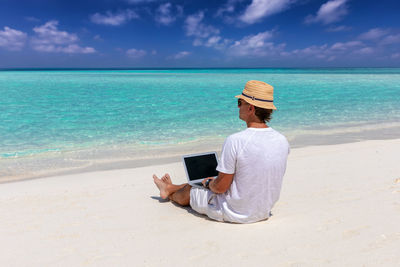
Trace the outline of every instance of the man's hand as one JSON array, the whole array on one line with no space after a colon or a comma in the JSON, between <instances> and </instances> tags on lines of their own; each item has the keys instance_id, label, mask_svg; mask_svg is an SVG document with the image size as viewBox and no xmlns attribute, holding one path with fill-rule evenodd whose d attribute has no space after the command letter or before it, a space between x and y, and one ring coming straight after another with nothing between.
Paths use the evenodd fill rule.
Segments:
<instances>
[{"instance_id":1,"label":"man's hand","mask_svg":"<svg viewBox=\"0 0 400 267\"><path fill-rule=\"evenodd\" d=\"M214 180L214 178L210 177L203 179L202 182L203 186L206 187L206 184L207 180Z\"/></svg>"},{"instance_id":2,"label":"man's hand","mask_svg":"<svg viewBox=\"0 0 400 267\"><path fill-rule=\"evenodd\" d=\"M231 185L233 180L234 174L227 174L220 172L219 171L218 177L214 179L215 178L210 177L203 180L202 183L205 187L205 184L207 180L211 180L209 184L209 190L210 190L215 193L219 194L224 193L229 189Z\"/></svg>"}]
</instances>

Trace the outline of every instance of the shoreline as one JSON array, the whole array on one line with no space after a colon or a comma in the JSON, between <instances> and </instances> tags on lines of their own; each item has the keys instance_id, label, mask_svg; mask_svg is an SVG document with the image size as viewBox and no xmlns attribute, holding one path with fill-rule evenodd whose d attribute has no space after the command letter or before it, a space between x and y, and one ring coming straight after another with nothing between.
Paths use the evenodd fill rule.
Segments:
<instances>
[{"instance_id":1,"label":"shoreline","mask_svg":"<svg viewBox=\"0 0 400 267\"><path fill-rule=\"evenodd\" d=\"M221 137L221 140L200 140L193 142L186 146L172 145L165 146L161 151L156 149L147 151L138 152L134 155L127 152L122 152L120 157L117 156L113 159L107 158L108 154L113 152L106 150L94 153L90 151L78 152L74 151L54 154L49 157L40 157L9 159L4 159L0 163L0 169L13 169L15 173L15 168L26 168L19 172L13 175L3 175L0 171L0 184L65 175L101 171L134 168L159 165L163 164L181 162L181 155L211 151L216 151L219 155L224 141ZM362 127L356 125L344 127L337 127L334 133L331 128L325 129L312 129L299 131L296 135L287 137L292 149L301 148L312 146L319 146L343 144L373 140L394 140L400 138L400 125L394 123L384 124L385 127L376 128L375 125L365 125ZM55 168L50 165L54 164Z\"/></svg>"},{"instance_id":2,"label":"shoreline","mask_svg":"<svg viewBox=\"0 0 400 267\"><path fill-rule=\"evenodd\" d=\"M230 266L240 263L247 266L398 266L400 262L397 251L400 244L400 231L397 224L400 219L400 166L397 159L400 148L400 139L392 140L373 140L336 145L308 146L291 150L279 200L272 210L273 216L268 220L246 225L216 222L194 212L189 208L181 208L158 197L158 191L151 178L152 174L170 173L174 183L185 183L184 170L178 162L147 167L91 172L26 181L22 183L8 183L0 185L0 213L5 216L0 222L2 240L5 244L0 261L1 266L46 266L50 265L67 266L120 266L143 265L147 266L172 265L179 261L182 265L208 266L210 249L214 252L213 265ZM199 252L192 255L195 247Z\"/></svg>"}]
</instances>

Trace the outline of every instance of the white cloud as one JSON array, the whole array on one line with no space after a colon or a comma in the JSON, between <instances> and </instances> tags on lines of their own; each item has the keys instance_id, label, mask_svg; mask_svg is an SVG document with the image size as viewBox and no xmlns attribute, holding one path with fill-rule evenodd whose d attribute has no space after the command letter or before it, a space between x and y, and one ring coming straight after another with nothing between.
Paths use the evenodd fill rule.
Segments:
<instances>
[{"instance_id":1,"label":"white cloud","mask_svg":"<svg viewBox=\"0 0 400 267\"><path fill-rule=\"evenodd\" d=\"M183 8L181 6L177 6L175 7L176 11L174 16L173 13L174 6L170 3L166 3L161 5L160 5L156 12L156 15L155 20L159 23L165 25L169 25L173 23L177 18L177 17L181 16L183 12Z\"/></svg>"},{"instance_id":2,"label":"white cloud","mask_svg":"<svg viewBox=\"0 0 400 267\"><path fill-rule=\"evenodd\" d=\"M134 59L139 58L144 56L148 53L144 50L140 50L133 48L128 50L127 49L126 54L131 58L136 58Z\"/></svg>"},{"instance_id":3,"label":"white cloud","mask_svg":"<svg viewBox=\"0 0 400 267\"><path fill-rule=\"evenodd\" d=\"M221 38L220 36L213 36L209 38L204 45L207 47L212 47L216 45L220 42Z\"/></svg>"},{"instance_id":4,"label":"white cloud","mask_svg":"<svg viewBox=\"0 0 400 267\"><path fill-rule=\"evenodd\" d=\"M350 31L352 28L348 26L342 25L341 26L331 27L326 30L326 31L331 32L335 32Z\"/></svg>"},{"instance_id":5,"label":"white cloud","mask_svg":"<svg viewBox=\"0 0 400 267\"><path fill-rule=\"evenodd\" d=\"M36 35L32 38L31 42L34 50L44 52L51 52L74 53L81 53L85 54L97 52L94 48L90 47L81 47L75 43L79 40L76 34L65 32L67 31L58 31L58 21L53 20L48 22L41 26L36 27L32 28Z\"/></svg>"},{"instance_id":6,"label":"white cloud","mask_svg":"<svg viewBox=\"0 0 400 267\"><path fill-rule=\"evenodd\" d=\"M289 51L289 55L295 55L303 57L310 57L314 56L320 58L325 58L328 56L326 55L329 48L327 44L323 44L325 45L318 46L314 45L303 49L297 49L290 52Z\"/></svg>"},{"instance_id":7,"label":"white cloud","mask_svg":"<svg viewBox=\"0 0 400 267\"><path fill-rule=\"evenodd\" d=\"M117 26L121 25L127 22L132 19L139 18L139 15L134 11L130 9L126 9L128 10L118 12L113 14L111 11L107 11L105 15L98 13L96 13L90 16L90 18L93 23L106 25Z\"/></svg>"},{"instance_id":8,"label":"white cloud","mask_svg":"<svg viewBox=\"0 0 400 267\"><path fill-rule=\"evenodd\" d=\"M104 41L100 35L98 34L93 37L93 39L97 41Z\"/></svg>"},{"instance_id":9,"label":"white cloud","mask_svg":"<svg viewBox=\"0 0 400 267\"><path fill-rule=\"evenodd\" d=\"M228 2L220 8L217 11L216 15L217 17L225 15L225 13L233 13L235 10L235 5L239 0L228 0Z\"/></svg>"},{"instance_id":10,"label":"white cloud","mask_svg":"<svg viewBox=\"0 0 400 267\"><path fill-rule=\"evenodd\" d=\"M221 18L225 21L224 22L229 24L233 23L238 19L234 14L236 9L236 5L240 2L242 2L245 0L228 0L223 6L219 8L215 14L215 17Z\"/></svg>"},{"instance_id":11,"label":"white cloud","mask_svg":"<svg viewBox=\"0 0 400 267\"><path fill-rule=\"evenodd\" d=\"M191 53L187 51L182 51L172 56L172 58L177 59L179 59L189 56Z\"/></svg>"},{"instance_id":12,"label":"white cloud","mask_svg":"<svg viewBox=\"0 0 400 267\"><path fill-rule=\"evenodd\" d=\"M380 45L388 45L400 43L400 34L391 34L391 29L373 28L368 31L359 35L358 39L377 42Z\"/></svg>"},{"instance_id":13,"label":"white cloud","mask_svg":"<svg viewBox=\"0 0 400 267\"><path fill-rule=\"evenodd\" d=\"M315 45L301 49L297 49L287 53L289 54L287 55L294 56L307 60L314 60L312 59L322 60L330 62L330 61L334 61L341 52L340 50L340 53L336 53L326 44L319 46Z\"/></svg>"},{"instance_id":14,"label":"white cloud","mask_svg":"<svg viewBox=\"0 0 400 267\"><path fill-rule=\"evenodd\" d=\"M370 47L365 47L358 50L355 50L354 53L363 55L372 54L374 51L374 49Z\"/></svg>"},{"instance_id":15,"label":"white cloud","mask_svg":"<svg viewBox=\"0 0 400 267\"><path fill-rule=\"evenodd\" d=\"M376 40L381 38L389 33L389 31L388 29L374 28L364 33L359 36L359 39L368 40Z\"/></svg>"},{"instance_id":16,"label":"white cloud","mask_svg":"<svg viewBox=\"0 0 400 267\"><path fill-rule=\"evenodd\" d=\"M348 42L338 42L334 44L330 47L333 50L340 50L342 51L350 49L348 48L353 48L363 46L363 43L359 41L350 41Z\"/></svg>"},{"instance_id":17,"label":"white cloud","mask_svg":"<svg viewBox=\"0 0 400 267\"><path fill-rule=\"evenodd\" d=\"M391 55L391 58L394 59L399 59L400 57L400 53L395 53Z\"/></svg>"},{"instance_id":18,"label":"white cloud","mask_svg":"<svg viewBox=\"0 0 400 267\"><path fill-rule=\"evenodd\" d=\"M359 41L350 41L348 42L338 42L330 46L326 44L319 46L314 45L303 49L297 49L290 52L287 54L296 56L302 58L313 59L311 58L323 59L329 61L335 60L340 57L348 57L353 54L364 55L374 53L374 49L370 47L365 47L365 44Z\"/></svg>"},{"instance_id":19,"label":"white cloud","mask_svg":"<svg viewBox=\"0 0 400 267\"><path fill-rule=\"evenodd\" d=\"M257 22L264 18L280 12L288 8L291 3L295 1L292 0L252 0L252 3L248 6L243 14L238 18L243 22L248 24L252 24Z\"/></svg>"},{"instance_id":20,"label":"white cloud","mask_svg":"<svg viewBox=\"0 0 400 267\"><path fill-rule=\"evenodd\" d=\"M212 35L217 35L219 34L219 30L214 27L210 25L205 25L202 21L204 17L204 13L205 12L201 11L196 14L188 16L185 21L185 25L186 35L189 36L193 36L199 38L206 38Z\"/></svg>"},{"instance_id":21,"label":"white cloud","mask_svg":"<svg viewBox=\"0 0 400 267\"><path fill-rule=\"evenodd\" d=\"M226 46L227 43L229 43L229 40L223 39L219 36L220 31L216 28L211 25L207 25L202 22L204 17L204 12L201 11L196 14L191 15L186 18L184 27L186 32L186 36L192 36L195 38L193 42L193 46L202 46L213 47L217 49L220 49Z\"/></svg>"},{"instance_id":22,"label":"white cloud","mask_svg":"<svg viewBox=\"0 0 400 267\"><path fill-rule=\"evenodd\" d=\"M0 47L3 47L8 50L15 51L21 50L22 48L25 44L27 38L27 34L23 32L5 26L3 31L0 30Z\"/></svg>"},{"instance_id":23,"label":"white cloud","mask_svg":"<svg viewBox=\"0 0 400 267\"><path fill-rule=\"evenodd\" d=\"M70 53L70 54L74 53L78 53L87 54L96 52L94 48L90 47L81 47L75 44L71 44L65 47L59 48L59 51L65 53Z\"/></svg>"},{"instance_id":24,"label":"white cloud","mask_svg":"<svg viewBox=\"0 0 400 267\"><path fill-rule=\"evenodd\" d=\"M388 45L393 44L400 43L400 34L396 34L394 35L389 35L384 38L380 44L384 45Z\"/></svg>"},{"instance_id":25,"label":"white cloud","mask_svg":"<svg viewBox=\"0 0 400 267\"><path fill-rule=\"evenodd\" d=\"M271 31L266 31L253 35L246 36L242 39L234 42L229 48L229 54L236 56L252 56L259 57L268 55L273 54L278 54L282 52L286 44L280 44L282 45L275 46L273 42L268 42L272 37L273 35Z\"/></svg>"},{"instance_id":26,"label":"white cloud","mask_svg":"<svg viewBox=\"0 0 400 267\"><path fill-rule=\"evenodd\" d=\"M328 24L336 22L341 20L348 12L348 8L346 4L347 0L332 0L323 4L320 8L315 16L310 15L306 18L305 22L308 23L313 23L320 22L324 24Z\"/></svg>"},{"instance_id":27,"label":"white cloud","mask_svg":"<svg viewBox=\"0 0 400 267\"><path fill-rule=\"evenodd\" d=\"M33 30L37 35L38 36L34 38L34 42L37 44L58 44L71 43L77 41L78 41L78 36L77 38L76 34L65 32L67 31L59 31L57 27L58 27L58 21L53 20L48 22L41 26L36 27L35 26Z\"/></svg>"},{"instance_id":28,"label":"white cloud","mask_svg":"<svg viewBox=\"0 0 400 267\"><path fill-rule=\"evenodd\" d=\"M96 51L94 48L90 47L79 47L81 46L75 44L71 44L66 46L57 46L53 44L49 44L51 45L38 45L33 48L37 51L43 52L58 53L56 52L71 54L86 54L95 53Z\"/></svg>"},{"instance_id":29,"label":"white cloud","mask_svg":"<svg viewBox=\"0 0 400 267\"><path fill-rule=\"evenodd\" d=\"M192 45L193 43L193 46L200 46L204 45L204 41L201 39L197 38L193 41Z\"/></svg>"}]
</instances>

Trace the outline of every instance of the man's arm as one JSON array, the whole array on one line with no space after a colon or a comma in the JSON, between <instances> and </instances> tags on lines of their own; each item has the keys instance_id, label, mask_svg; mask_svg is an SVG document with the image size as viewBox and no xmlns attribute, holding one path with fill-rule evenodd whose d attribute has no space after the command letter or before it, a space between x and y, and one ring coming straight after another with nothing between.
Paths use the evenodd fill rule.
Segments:
<instances>
[{"instance_id":1,"label":"man's arm","mask_svg":"<svg viewBox=\"0 0 400 267\"><path fill-rule=\"evenodd\" d=\"M234 174L228 174L220 172L219 172L218 176L216 179L208 178L204 179L202 183L205 184L205 183L208 179L212 179L212 180L209 184L209 189L213 192L219 194L224 193L229 189L231 185L233 180Z\"/></svg>"}]
</instances>

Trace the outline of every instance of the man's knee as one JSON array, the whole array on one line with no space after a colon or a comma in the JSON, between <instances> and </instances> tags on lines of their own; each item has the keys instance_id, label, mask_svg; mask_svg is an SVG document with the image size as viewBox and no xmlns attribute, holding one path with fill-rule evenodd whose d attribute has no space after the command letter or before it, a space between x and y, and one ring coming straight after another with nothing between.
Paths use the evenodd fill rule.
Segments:
<instances>
[{"instance_id":1,"label":"man's knee","mask_svg":"<svg viewBox=\"0 0 400 267\"><path fill-rule=\"evenodd\" d=\"M188 206L190 203L190 192L191 186L187 184L182 188L180 189L171 196L171 200L172 200L178 204L184 206Z\"/></svg>"}]
</instances>

